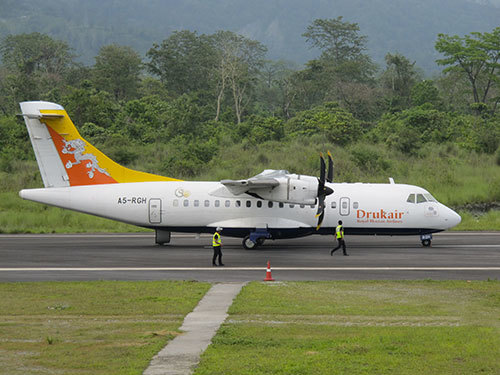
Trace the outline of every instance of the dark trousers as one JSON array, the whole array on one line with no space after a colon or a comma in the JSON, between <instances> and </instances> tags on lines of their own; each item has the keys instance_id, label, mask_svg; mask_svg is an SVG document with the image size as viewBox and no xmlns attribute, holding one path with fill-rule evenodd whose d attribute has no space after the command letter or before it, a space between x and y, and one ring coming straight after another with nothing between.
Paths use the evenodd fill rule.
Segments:
<instances>
[{"instance_id":1,"label":"dark trousers","mask_svg":"<svg viewBox=\"0 0 500 375\"><path fill-rule=\"evenodd\" d=\"M332 254L337 250L341 248L341 246L343 250L343 254L346 255L346 247L344 239L340 238L337 238L338 242L338 243L337 247L332 250L331 253Z\"/></svg>"},{"instance_id":2,"label":"dark trousers","mask_svg":"<svg viewBox=\"0 0 500 375\"><path fill-rule=\"evenodd\" d=\"M220 265L222 265L222 254L221 247L223 246L213 246L214 253L213 257L213 261L212 262L214 266L216 263L216 258L218 257L219 266Z\"/></svg>"}]
</instances>

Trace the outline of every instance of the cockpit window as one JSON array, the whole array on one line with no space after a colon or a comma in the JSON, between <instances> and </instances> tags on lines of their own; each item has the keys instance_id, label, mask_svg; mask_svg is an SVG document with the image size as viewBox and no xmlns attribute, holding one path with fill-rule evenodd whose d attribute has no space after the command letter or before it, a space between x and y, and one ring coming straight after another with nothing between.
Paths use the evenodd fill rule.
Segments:
<instances>
[{"instance_id":1,"label":"cockpit window","mask_svg":"<svg viewBox=\"0 0 500 375\"><path fill-rule=\"evenodd\" d=\"M424 195L427 200L427 201L432 202L437 202L437 201L431 194L427 193L428 194L424 194Z\"/></svg>"},{"instance_id":2,"label":"cockpit window","mask_svg":"<svg viewBox=\"0 0 500 375\"><path fill-rule=\"evenodd\" d=\"M417 194L417 203L422 203L427 201L423 194Z\"/></svg>"},{"instance_id":3,"label":"cockpit window","mask_svg":"<svg viewBox=\"0 0 500 375\"><path fill-rule=\"evenodd\" d=\"M415 203L415 194L410 194L408 197L407 202L411 203Z\"/></svg>"}]
</instances>

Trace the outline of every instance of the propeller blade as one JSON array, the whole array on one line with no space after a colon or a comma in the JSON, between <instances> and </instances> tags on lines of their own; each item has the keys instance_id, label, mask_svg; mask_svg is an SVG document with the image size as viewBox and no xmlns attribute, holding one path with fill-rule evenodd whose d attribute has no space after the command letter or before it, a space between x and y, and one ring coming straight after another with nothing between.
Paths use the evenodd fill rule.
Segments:
<instances>
[{"instance_id":1,"label":"propeller blade","mask_svg":"<svg viewBox=\"0 0 500 375\"><path fill-rule=\"evenodd\" d=\"M325 206L324 202L325 196L323 195L319 195L318 200L318 207L316 215L316 217L319 217L324 211Z\"/></svg>"},{"instance_id":2,"label":"propeller blade","mask_svg":"<svg viewBox=\"0 0 500 375\"><path fill-rule=\"evenodd\" d=\"M324 215L324 210L319 217L318 222L316 229L316 230L320 230L318 229L320 228L323 221Z\"/></svg>"},{"instance_id":3,"label":"propeller blade","mask_svg":"<svg viewBox=\"0 0 500 375\"><path fill-rule=\"evenodd\" d=\"M320 153L320 182L321 180L324 186L325 179L326 167L326 166L324 158L322 153Z\"/></svg>"},{"instance_id":4,"label":"propeller blade","mask_svg":"<svg viewBox=\"0 0 500 375\"><path fill-rule=\"evenodd\" d=\"M333 181L333 161L331 153L329 151L327 152L328 158L328 171L326 181L330 183L334 182Z\"/></svg>"}]
</instances>

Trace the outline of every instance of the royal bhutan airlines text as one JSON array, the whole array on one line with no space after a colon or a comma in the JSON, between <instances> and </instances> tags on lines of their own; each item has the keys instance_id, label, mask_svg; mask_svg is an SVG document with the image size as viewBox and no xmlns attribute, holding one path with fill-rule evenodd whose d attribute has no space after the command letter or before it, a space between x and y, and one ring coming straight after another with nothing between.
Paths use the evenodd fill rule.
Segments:
<instances>
[{"instance_id":1,"label":"royal bhutan airlines text","mask_svg":"<svg viewBox=\"0 0 500 375\"><path fill-rule=\"evenodd\" d=\"M404 212L398 212L397 210L393 211L386 211L382 209L378 211L367 211L358 209L356 215L358 223L403 223L403 218Z\"/></svg>"}]
</instances>

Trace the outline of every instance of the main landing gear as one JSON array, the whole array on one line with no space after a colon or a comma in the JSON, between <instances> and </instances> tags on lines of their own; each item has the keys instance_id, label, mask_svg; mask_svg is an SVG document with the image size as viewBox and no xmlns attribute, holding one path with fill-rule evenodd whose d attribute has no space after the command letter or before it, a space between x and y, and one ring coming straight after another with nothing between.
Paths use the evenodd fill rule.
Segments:
<instances>
[{"instance_id":1,"label":"main landing gear","mask_svg":"<svg viewBox=\"0 0 500 375\"><path fill-rule=\"evenodd\" d=\"M431 245L432 238L432 234L422 234L420 237L422 244L422 246L426 247L430 247Z\"/></svg>"},{"instance_id":2,"label":"main landing gear","mask_svg":"<svg viewBox=\"0 0 500 375\"><path fill-rule=\"evenodd\" d=\"M242 242L243 247L247 250L252 250L264 244L265 240L271 238L271 236L269 232L268 233L266 229L257 229L257 230L251 233L245 237L244 238Z\"/></svg>"},{"instance_id":3,"label":"main landing gear","mask_svg":"<svg viewBox=\"0 0 500 375\"><path fill-rule=\"evenodd\" d=\"M159 229L156 229L155 232L155 243L158 245L162 246L166 244L170 243L171 237L171 233L172 232Z\"/></svg>"}]
</instances>

